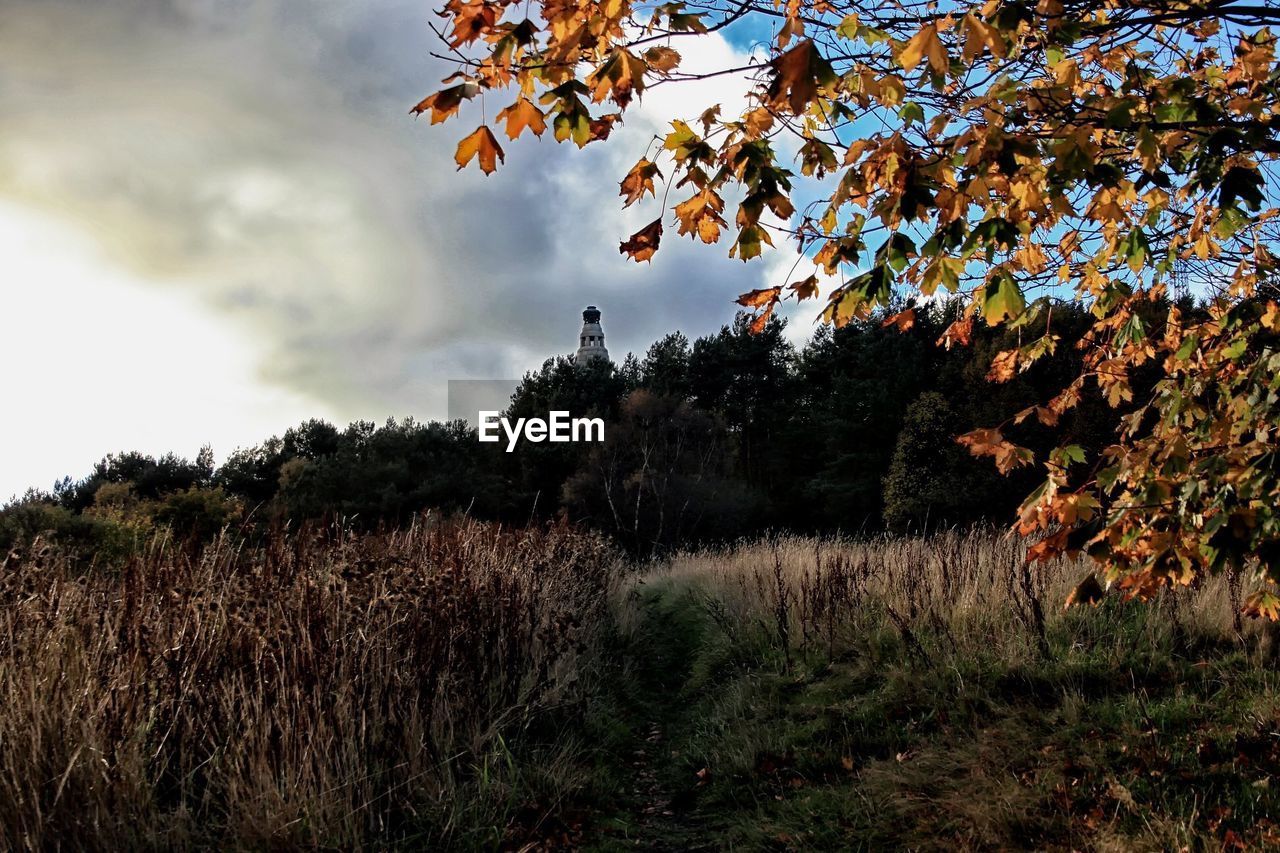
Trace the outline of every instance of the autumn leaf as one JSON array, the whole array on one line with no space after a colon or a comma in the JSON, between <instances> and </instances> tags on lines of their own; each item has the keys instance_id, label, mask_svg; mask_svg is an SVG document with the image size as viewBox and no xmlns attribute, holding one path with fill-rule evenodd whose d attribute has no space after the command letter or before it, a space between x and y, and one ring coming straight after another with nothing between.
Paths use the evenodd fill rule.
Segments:
<instances>
[{"instance_id":1,"label":"autumn leaf","mask_svg":"<svg viewBox=\"0 0 1280 853\"><path fill-rule=\"evenodd\" d=\"M798 301L817 297L819 293L819 283L816 275L811 275L806 278L792 283L788 287L794 293Z\"/></svg>"},{"instance_id":2,"label":"autumn leaf","mask_svg":"<svg viewBox=\"0 0 1280 853\"><path fill-rule=\"evenodd\" d=\"M412 108L411 113L415 115L419 115L429 110L431 114L431 125L438 124L457 114L463 101L471 98L480 91L478 85L471 81L447 88L428 96Z\"/></svg>"},{"instance_id":3,"label":"autumn leaf","mask_svg":"<svg viewBox=\"0 0 1280 853\"><path fill-rule=\"evenodd\" d=\"M898 62L907 71L911 71L923 60L927 58L929 65L936 74L943 75L948 70L949 62L945 47L940 40L936 24L930 23L924 26L912 39L908 41L898 56Z\"/></svg>"},{"instance_id":4,"label":"autumn leaf","mask_svg":"<svg viewBox=\"0 0 1280 853\"><path fill-rule=\"evenodd\" d=\"M1033 457L1028 449L1017 446L1006 440L999 430L992 428L980 428L960 436L955 440L961 445L967 447L973 456L993 456L1000 473L1006 473L1014 468L1032 463Z\"/></svg>"},{"instance_id":5,"label":"autumn leaf","mask_svg":"<svg viewBox=\"0 0 1280 853\"><path fill-rule=\"evenodd\" d=\"M750 334L759 334L765 330L768 321L774 310L776 302L767 305L764 310L753 319L749 327Z\"/></svg>"},{"instance_id":6,"label":"autumn leaf","mask_svg":"<svg viewBox=\"0 0 1280 853\"><path fill-rule=\"evenodd\" d=\"M819 88L836 83L836 76L830 65L819 53L813 41L807 38L769 63L774 75L768 90L769 104L776 109L789 108L792 113L802 115L818 95Z\"/></svg>"},{"instance_id":7,"label":"autumn leaf","mask_svg":"<svg viewBox=\"0 0 1280 853\"><path fill-rule=\"evenodd\" d=\"M589 141L594 142L607 140L610 135L614 125L620 121L621 117L620 113L612 113L590 119L588 124L589 132Z\"/></svg>"},{"instance_id":8,"label":"autumn leaf","mask_svg":"<svg viewBox=\"0 0 1280 853\"><path fill-rule=\"evenodd\" d=\"M706 188L675 207L674 211L679 221L679 235L695 234L705 243L713 243L719 239L722 227L727 224L720 214L723 209L724 203L720 196L710 189Z\"/></svg>"},{"instance_id":9,"label":"autumn leaf","mask_svg":"<svg viewBox=\"0 0 1280 853\"><path fill-rule=\"evenodd\" d=\"M748 225L741 228L737 240L730 251L730 256L746 261L759 256L762 252L763 245L773 246L772 239L764 228L757 225Z\"/></svg>"},{"instance_id":10,"label":"autumn leaf","mask_svg":"<svg viewBox=\"0 0 1280 853\"><path fill-rule=\"evenodd\" d=\"M741 295L735 300L737 304L753 309L759 309L767 305L778 301L782 288L778 286L750 291Z\"/></svg>"},{"instance_id":11,"label":"autumn leaf","mask_svg":"<svg viewBox=\"0 0 1280 853\"><path fill-rule=\"evenodd\" d=\"M1249 594L1241 611L1252 618L1264 618L1270 621L1280 621L1280 598L1273 590L1259 590Z\"/></svg>"},{"instance_id":12,"label":"autumn leaf","mask_svg":"<svg viewBox=\"0 0 1280 853\"><path fill-rule=\"evenodd\" d=\"M536 136L541 136L547 127L543 113L535 105L525 98L520 98L518 101L500 111L497 116L498 121L506 120L506 133L510 139L516 139L527 128L533 131Z\"/></svg>"},{"instance_id":13,"label":"autumn leaf","mask_svg":"<svg viewBox=\"0 0 1280 853\"><path fill-rule=\"evenodd\" d=\"M587 78L586 83L592 94L593 101L599 102L610 96L620 107L625 107L630 101L633 93L640 93L644 87L644 74L647 68L645 62L624 48L618 48Z\"/></svg>"},{"instance_id":14,"label":"autumn leaf","mask_svg":"<svg viewBox=\"0 0 1280 853\"><path fill-rule=\"evenodd\" d=\"M882 324L882 328L887 328L892 327L901 332L909 331L915 325L916 317L916 313L914 308L910 308L894 314L886 318Z\"/></svg>"},{"instance_id":15,"label":"autumn leaf","mask_svg":"<svg viewBox=\"0 0 1280 853\"><path fill-rule=\"evenodd\" d=\"M679 64L681 60L680 54L672 48L661 46L656 46L645 51L641 56L650 69L665 74L674 70Z\"/></svg>"},{"instance_id":16,"label":"autumn leaf","mask_svg":"<svg viewBox=\"0 0 1280 853\"><path fill-rule=\"evenodd\" d=\"M655 163L642 158L631 170L620 184L620 195L625 199L624 208L629 206L643 197L645 192L655 196L654 176L662 177L662 174Z\"/></svg>"},{"instance_id":17,"label":"autumn leaf","mask_svg":"<svg viewBox=\"0 0 1280 853\"><path fill-rule=\"evenodd\" d=\"M971 343L973 330L973 319L971 315L967 315L952 322L938 339L937 344L941 345L950 350L953 345L958 344L963 346Z\"/></svg>"},{"instance_id":18,"label":"autumn leaf","mask_svg":"<svg viewBox=\"0 0 1280 853\"><path fill-rule=\"evenodd\" d=\"M992 275L982 289L982 307L983 315L989 325L994 325L1005 320L1018 317L1025 309L1026 304L1024 295L1012 276L1002 271Z\"/></svg>"},{"instance_id":19,"label":"autumn leaf","mask_svg":"<svg viewBox=\"0 0 1280 853\"><path fill-rule=\"evenodd\" d=\"M477 158L483 173L490 174L495 171L499 160L505 161L505 156L495 137L487 126L482 125L459 143L455 156L459 169L464 168L473 158Z\"/></svg>"},{"instance_id":20,"label":"autumn leaf","mask_svg":"<svg viewBox=\"0 0 1280 853\"><path fill-rule=\"evenodd\" d=\"M655 220L620 244L620 253L628 255L637 262L649 261L658 249L663 228L661 217Z\"/></svg>"},{"instance_id":21,"label":"autumn leaf","mask_svg":"<svg viewBox=\"0 0 1280 853\"><path fill-rule=\"evenodd\" d=\"M774 122L773 113L765 107L759 107L745 114L742 123L747 139L756 139L770 130Z\"/></svg>"},{"instance_id":22,"label":"autumn leaf","mask_svg":"<svg viewBox=\"0 0 1280 853\"><path fill-rule=\"evenodd\" d=\"M1015 375L1017 370L1020 352L1016 348L998 353L993 359L985 379L991 382L1002 383L1010 381Z\"/></svg>"}]
</instances>

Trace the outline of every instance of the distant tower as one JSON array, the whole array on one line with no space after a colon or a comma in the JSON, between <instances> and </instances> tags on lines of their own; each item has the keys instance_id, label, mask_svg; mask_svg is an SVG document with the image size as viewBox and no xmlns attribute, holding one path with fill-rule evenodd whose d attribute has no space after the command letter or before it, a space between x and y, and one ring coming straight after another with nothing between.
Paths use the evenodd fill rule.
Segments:
<instances>
[{"instance_id":1,"label":"distant tower","mask_svg":"<svg viewBox=\"0 0 1280 853\"><path fill-rule=\"evenodd\" d=\"M580 344L575 357L575 363L582 364L598 359L609 360L609 355L605 345L603 330L600 324L601 311L592 304L583 311L583 324L580 334Z\"/></svg>"}]
</instances>

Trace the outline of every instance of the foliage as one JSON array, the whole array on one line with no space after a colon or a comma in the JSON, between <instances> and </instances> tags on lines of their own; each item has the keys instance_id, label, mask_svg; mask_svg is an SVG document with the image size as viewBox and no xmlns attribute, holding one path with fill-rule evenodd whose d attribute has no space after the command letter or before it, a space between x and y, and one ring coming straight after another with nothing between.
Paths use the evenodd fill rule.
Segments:
<instances>
[{"instance_id":1,"label":"foliage","mask_svg":"<svg viewBox=\"0 0 1280 853\"><path fill-rule=\"evenodd\" d=\"M890 305L898 292L963 294L968 306L942 337L948 344L968 342L976 319L1017 329L1018 341L994 354L990 377L1006 382L1055 351L1062 339L1054 320L1063 301L1081 301L1098 320L1081 343L1082 369L1053 394L1017 418L967 434L965 443L975 455L992 456L1002 471L1038 465L1043 482L1026 500L1017 526L1024 533L1048 533L1036 557L1085 548L1127 594L1145 598L1227 567L1256 569L1280 581L1280 484L1272 439L1280 423L1275 276L1275 215L1268 170L1280 150L1275 24L1280 11L1268 4L991 0L869 6L821 0L673 3L447 0L442 11L457 73L414 109L443 122L476 96L514 89L520 126L550 123L557 141L601 141L645 89L721 74L743 74L747 107L739 114L711 104L695 119L676 118L620 183L626 206L677 190L673 211L678 233L709 244L724 239L730 255L748 261L781 236L794 242L816 271L739 297L761 327L782 298L815 298L823 276L839 276L821 316L838 327ZM1108 445L1097 453L1065 440L1039 454L1009 438L1009 426L1033 416L1050 429L1077 406L1087 381L1113 405L1135 407ZM710 32L753 22L772 28L772 41L745 66L686 74L681 61ZM1204 317L1173 310L1153 323L1148 307L1189 278L1212 297ZM658 252L667 216L665 211L620 247L638 262ZM1149 366L1159 374L1148 395L1137 397L1133 374ZM893 318L898 329L915 322L911 307Z\"/></svg>"}]
</instances>

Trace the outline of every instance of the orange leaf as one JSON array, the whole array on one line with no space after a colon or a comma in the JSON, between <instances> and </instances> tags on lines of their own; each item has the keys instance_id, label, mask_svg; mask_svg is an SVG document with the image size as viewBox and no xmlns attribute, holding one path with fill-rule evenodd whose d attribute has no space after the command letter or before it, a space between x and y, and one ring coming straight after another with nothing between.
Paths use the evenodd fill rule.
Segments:
<instances>
[{"instance_id":1,"label":"orange leaf","mask_svg":"<svg viewBox=\"0 0 1280 853\"><path fill-rule=\"evenodd\" d=\"M749 139L757 139L772 128L774 121L773 113L767 107L759 107L749 112L743 116L742 123L745 136Z\"/></svg>"},{"instance_id":2,"label":"orange leaf","mask_svg":"<svg viewBox=\"0 0 1280 853\"><path fill-rule=\"evenodd\" d=\"M1063 529L1043 539L1029 547L1027 553L1027 562L1045 562L1063 553L1066 549L1067 536L1069 531Z\"/></svg>"},{"instance_id":3,"label":"orange leaf","mask_svg":"<svg viewBox=\"0 0 1280 853\"><path fill-rule=\"evenodd\" d=\"M721 228L727 224L720 214L724 204L722 198L708 187L673 208L680 222L679 234L696 234L703 242L708 244L716 242L720 235Z\"/></svg>"},{"instance_id":4,"label":"orange leaf","mask_svg":"<svg viewBox=\"0 0 1280 853\"><path fill-rule=\"evenodd\" d=\"M510 139L516 139L527 128L532 130L536 136L541 136L546 128L545 115L530 101L522 97L513 104L500 111L497 116L498 121L506 120L506 133Z\"/></svg>"},{"instance_id":5,"label":"orange leaf","mask_svg":"<svg viewBox=\"0 0 1280 853\"><path fill-rule=\"evenodd\" d=\"M475 82L468 81L458 85L444 89L426 97L411 109L412 114L419 115L426 111L431 110L431 125L440 123L458 113L462 101L472 98L480 89Z\"/></svg>"},{"instance_id":6,"label":"orange leaf","mask_svg":"<svg viewBox=\"0 0 1280 853\"><path fill-rule=\"evenodd\" d=\"M753 290L738 297L735 303L749 308L758 309L778 301L782 288L779 286L775 287Z\"/></svg>"},{"instance_id":7,"label":"orange leaf","mask_svg":"<svg viewBox=\"0 0 1280 853\"><path fill-rule=\"evenodd\" d=\"M753 334L760 334L764 329L776 305L776 301L769 304L765 307L764 311L754 318L750 326L750 332Z\"/></svg>"},{"instance_id":8,"label":"orange leaf","mask_svg":"<svg viewBox=\"0 0 1280 853\"><path fill-rule=\"evenodd\" d=\"M658 249L663 228L661 217L642 229L620 244L620 253L628 255L637 262L649 261Z\"/></svg>"},{"instance_id":9,"label":"orange leaf","mask_svg":"<svg viewBox=\"0 0 1280 853\"><path fill-rule=\"evenodd\" d=\"M1271 621L1280 621L1280 597L1270 590L1261 590L1250 593L1241 611L1252 618L1265 618Z\"/></svg>"},{"instance_id":10,"label":"orange leaf","mask_svg":"<svg viewBox=\"0 0 1280 853\"><path fill-rule=\"evenodd\" d=\"M474 132L459 143L455 157L459 169L463 168L474 158L478 158L479 165L483 172L490 174L496 170L498 160L505 162L505 156L495 137L487 126L481 125Z\"/></svg>"},{"instance_id":11,"label":"orange leaf","mask_svg":"<svg viewBox=\"0 0 1280 853\"><path fill-rule=\"evenodd\" d=\"M971 342L974 323L971 315L957 320L950 324L938 340L936 345L943 345L949 350L953 344L967 345Z\"/></svg>"},{"instance_id":12,"label":"orange leaf","mask_svg":"<svg viewBox=\"0 0 1280 853\"><path fill-rule=\"evenodd\" d=\"M882 328L895 327L900 332L905 332L909 330L914 326L916 317L914 308L910 308L894 314L886 318L882 324Z\"/></svg>"},{"instance_id":13,"label":"orange leaf","mask_svg":"<svg viewBox=\"0 0 1280 853\"><path fill-rule=\"evenodd\" d=\"M1019 349L1014 349L999 352L993 360L986 376L987 381L999 383L1007 382L1013 378L1016 372L1019 356Z\"/></svg>"},{"instance_id":14,"label":"orange leaf","mask_svg":"<svg viewBox=\"0 0 1280 853\"><path fill-rule=\"evenodd\" d=\"M619 121L622 116L618 113L612 113L590 119L588 124L589 128L589 135L588 142L603 141L607 139L611 133L613 125Z\"/></svg>"}]
</instances>

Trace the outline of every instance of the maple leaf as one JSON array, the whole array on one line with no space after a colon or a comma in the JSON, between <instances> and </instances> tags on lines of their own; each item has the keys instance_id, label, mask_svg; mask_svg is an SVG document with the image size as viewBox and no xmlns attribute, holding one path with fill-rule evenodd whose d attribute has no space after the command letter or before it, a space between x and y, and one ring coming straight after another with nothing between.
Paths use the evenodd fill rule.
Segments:
<instances>
[{"instance_id":1,"label":"maple leaf","mask_svg":"<svg viewBox=\"0 0 1280 853\"><path fill-rule=\"evenodd\" d=\"M430 110L432 125L443 122L453 115L458 113L462 102L473 97L478 93L479 87L475 82L470 81L444 89L426 97L411 109L411 114L418 115Z\"/></svg>"},{"instance_id":2,"label":"maple leaf","mask_svg":"<svg viewBox=\"0 0 1280 853\"><path fill-rule=\"evenodd\" d=\"M481 170L487 175L495 171L499 160L505 162L505 155L490 129L486 125L482 125L459 143L455 156L459 171L463 168L474 158L478 159Z\"/></svg>"},{"instance_id":3,"label":"maple leaf","mask_svg":"<svg viewBox=\"0 0 1280 853\"><path fill-rule=\"evenodd\" d=\"M730 251L730 256L739 258L744 262L760 255L764 244L772 246L773 242L767 231L758 225L748 225L741 228L737 240Z\"/></svg>"},{"instance_id":4,"label":"maple leaf","mask_svg":"<svg viewBox=\"0 0 1280 853\"><path fill-rule=\"evenodd\" d=\"M774 75L767 92L769 103L775 109L788 108L796 115L803 114L818 95L818 89L836 83L836 76L829 63L821 56L812 40L806 39L770 62Z\"/></svg>"},{"instance_id":5,"label":"maple leaf","mask_svg":"<svg viewBox=\"0 0 1280 853\"><path fill-rule=\"evenodd\" d=\"M663 229L662 221L660 217L652 222L620 244L620 253L628 255L637 262L649 261L658 249Z\"/></svg>"},{"instance_id":6,"label":"maple leaf","mask_svg":"<svg viewBox=\"0 0 1280 853\"><path fill-rule=\"evenodd\" d=\"M749 308L758 309L778 301L782 288L779 286L753 290L741 295L737 298L736 303Z\"/></svg>"},{"instance_id":7,"label":"maple leaf","mask_svg":"<svg viewBox=\"0 0 1280 853\"><path fill-rule=\"evenodd\" d=\"M674 210L679 220L679 234L695 234L705 243L713 243L719 239L721 228L727 224L720 214L724 204L720 196L708 187L675 207Z\"/></svg>"},{"instance_id":8,"label":"maple leaf","mask_svg":"<svg viewBox=\"0 0 1280 853\"><path fill-rule=\"evenodd\" d=\"M653 177L664 177L656 164L646 159L642 158L631 170L620 184L620 195L625 199L624 208L641 199L646 191L652 195L656 195Z\"/></svg>"},{"instance_id":9,"label":"maple leaf","mask_svg":"<svg viewBox=\"0 0 1280 853\"><path fill-rule=\"evenodd\" d=\"M900 332L905 332L914 327L916 318L916 313L914 308L910 308L894 314L886 318L882 324L882 328L887 328L891 327L895 328Z\"/></svg>"},{"instance_id":10,"label":"maple leaf","mask_svg":"<svg viewBox=\"0 0 1280 853\"><path fill-rule=\"evenodd\" d=\"M1249 594L1241 611L1252 618L1265 618L1270 621L1280 621L1280 598L1273 590L1259 590Z\"/></svg>"},{"instance_id":11,"label":"maple leaf","mask_svg":"<svg viewBox=\"0 0 1280 853\"><path fill-rule=\"evenodd\" d=\"M749 139L756 139L770 130L774 122L774 115L767 107L759 107L745 114L742 121L745 136Z\"/></svg>"},{"instance_id":12,"label":"maple leaf","mask_svg":"<svg viewBox=\"0 0 1280 853\"><path fill-rule=\"evenodd\" d=\"M1014 377L1018 364L1020 352L1016 348L998 353L993 359L986 377L988 381L998 383L1008 382Z\"/></svg>"},{"instance_id":13,"label":"maple leaf","mask_svg":"<svg viewBox=\"0 0 1280 853\"><path fill-rule=\"evenodd\" d=\"M681 60L680 54L672 48L661 46L656 46L647 50L642 54L642 58L649 68L663 74L668 74L678 66Z\"/></svg>"},{"instance_id":14,"label":"maple leaf","mask_svg":"<svg viewBox=\"0 0 1280 853\"><path fill-rule=\"evenodd\" d=\"M992 428L979 428L956 438L956 442L968 448L973 456L993 456L1000 473L1007 473L1015 467L1030 464L1033 460L1033 455L1028 449L1017 446L1006 440L999 430Z\"/></svg>"},{"instance_id":15,"label":"maple leaf","mask_svg":"<svg viewBox=\"0 0 1280 853\"><path fill-rule=\"evenodd\" d=\"M774 310L776 302L767 305L764 310L753 319L749 327L750 334L759 334L764 331L768 321Z\"/></svg>"},{"instance_id":16,"label":"maple leaf","mask_svg":"<svg viewBox=\"0 0 1280 853\"><path fill-rule=\"evenodd\" d=\"M456 0L447 6L453 17L453 38L450 45L454 49L475 41L488 32L496 25L501 13L498 5L487 0L474 0L474 2L460 2Z\"/></svg>"},{"instance_id":17,"label":"maple leaf","mask_svg":"<svg viewBox=\"0 0 1280 853\"><path fill-rule=\"evenodd\" d=\"M603 141L607 139L611 133L613 126L621 120L621 114L617 113L613 113L596 117L591 119L588 124L589 130L589 142Z\"/></svg>"},{"instance_id":18,"label":"maple leaf","mask_svg":"<svg viewBox=\"0 0 1280 853\"><path fill-rule=\"evenodd\" d=\"M519 98L516 102L500 111L497 116L498 121L506 120L506 133L510 139L516 139L527 128L533 131L536 136L541 136L546 128L545 115L531 102L524 98Z\"/></svg>"},{"instance_id":19,"label":"maple leaf","mask_svg":"<svg viewBox=\"0 0 1280 853\"><path fill-rule=\"evenodd\" d=\"M620 107L625 107L630 101L633 93L640 93L644 87L643 75L647 68L645 62L624 48L618 48L587 78L586 83L592 94L593 101L599 102L610 96Z\"/></svg>"},{"instance_id":20,"label":"maple leaf","mask_svg":"<svg viewBox=\"0 0 1280 853\"><path fill-rule=\"evenodd\" d=\"M973 319L972 314L953 321L939 338L936 344L944 345L949 351L954 344L967 345L971 342L973 330Z\"/></svg>"},{"instance_id":21,"label":"maple leaf","mask_svg":"<svg viewBox=\"0 0 1280 853\"><path fill-rule=\"evenodd\" d=\"M929 65L936 74L944 75L950 66L946 50L939 37L937 25L929 22L911 39L907 42L898 56L899 64L907 71L911 71L923 60L927 58Z\"/></svg>"},{"instance_id":22,"label":"maple leaf","mask_svg":"<svg viewBox=\"0 0 1280 853\"><path fill-rule=\"evenodd\" d=\"M798 301L802 301L809 298L816 298L819 293L819 284L816 274L808 277L802 280L791 283L788 287L795 295Z\"/></svg>"},{"instance_id":23,"label":"maple leaf","mask_svg":"<svg viewBox=\"0 0 1280 853\"><path fill-rule=\"evenodd\" d=\"M982 307L983 315L989 325L994 325L1006 319L1018 317L1025 309L1026 304L1024 295L1011 275L1002 270L991 276L982 289Z\"/></svg>"}]
</instances>

